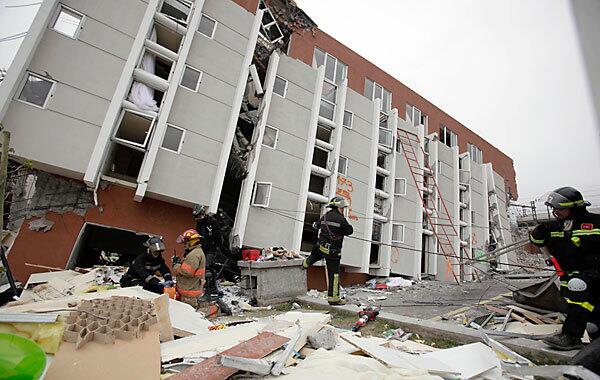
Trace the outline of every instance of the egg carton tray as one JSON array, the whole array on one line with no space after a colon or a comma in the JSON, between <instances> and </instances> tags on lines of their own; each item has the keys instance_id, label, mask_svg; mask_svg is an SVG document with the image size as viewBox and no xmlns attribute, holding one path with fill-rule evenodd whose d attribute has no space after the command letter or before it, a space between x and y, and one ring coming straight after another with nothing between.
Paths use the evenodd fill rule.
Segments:
<instances>
[{"instance_id":1,"label":"egg carton tray","mask_svg":"<svg viewBox=\"0 0 600 380\"><path fill-rule=\"evenodd\" d=\"M68 342L75 343L77 350L90 341L94 341L106 344L114 344L116 339L131 340L139 338L144 330L148 330L150 326L157 323L158 319L152 302L132 297L114 296L108 299L83 300L76 310L71 312L67 318L67 326L63 334L63 340Z\"/></svg>"}]
</instances>

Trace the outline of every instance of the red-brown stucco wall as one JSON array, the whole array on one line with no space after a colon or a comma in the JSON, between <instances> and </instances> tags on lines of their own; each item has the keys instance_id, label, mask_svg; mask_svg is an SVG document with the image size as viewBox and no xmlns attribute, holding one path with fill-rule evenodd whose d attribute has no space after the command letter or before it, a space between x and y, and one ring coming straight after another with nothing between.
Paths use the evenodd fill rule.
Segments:
<instances>
[{"instance_id":1,"label":"red-brown stucco wall","mask_svg":"<svg viewBox=\"0 0 600 380\"><path fill-rule=\"evenodd\" d=\"M25 282L31 273L42 272L47 270L28 267L25 263L64 268L71 254L72 249L85 222L89 222L144 233L162 235L166 245L165 258L169 264L175 247L178 255L182 256L182 247L175 242L178 235L187 228L192 228L194 224L190 209L160 201L146 198L141 203L133 200L134 190L118 186L111 186L107 189L98 191L98 198L100 207L89 209L83 217L70 212L61 214L50 212L44 217L54 222L53 228L47 232L33 231L28 228L29 219L25 221L10 251L8 258L12 272L19 281Z\"/></svg>"},{"instance_id":2,"label":"red-brown stucco wall","mask_svg":"<svg viewBox=\"0 0 600 380\"><path fill-rule=\"evenodd\" d=\"M516 180L516 175L512 159L498 149L424 98L369 61L318 28L314 33L307 31L301 34L294 34L290 44L289 55L310 65L312 64L314 50L315 46L331 54L348 65L348 87L360 94L364 94L365 77L373 80L392 92L392 106L398 109L400 117L404 118L406 102L417 107L428 116L428 125L429 133L438 132L441 124L446 126L458 135L460 153L468 150L467 144L472 143L482 150L484 162L491 162L495 171L505 179L508 192L517 200L518 194Z\"/></svg>"}]
</instances>

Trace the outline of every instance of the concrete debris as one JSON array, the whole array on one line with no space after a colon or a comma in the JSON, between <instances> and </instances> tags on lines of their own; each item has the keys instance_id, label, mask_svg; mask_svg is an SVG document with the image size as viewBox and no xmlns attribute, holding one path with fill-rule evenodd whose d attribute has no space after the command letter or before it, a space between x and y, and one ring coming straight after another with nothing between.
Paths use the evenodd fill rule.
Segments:
<instances>
[{"instance_id":1,"label":"concrete debris","mask_svg":"<svg viewBox=\"0 0 600 380\"><path fill-rule=\"evenodd\" d=\"M312 347L312 348L316 349L323 348L327 350L331 350L335 348L339 339L339 335L335 328L331 326L324 326L321 330L314 334L308 335L308 341Z\"/></svg>"},{"instance_id":2,"label":"concrete debris","mask_svg":"<svg viewBox=\"0 0 600 380\"><path fill-rule=\"evenodd\" d=\"M54 224L54 222L46 219L44 218L39 218L41 219L36 219L28 223L29 227L30 230L35 231L47 232L51 230Z\"/></svg>"}]
</instances>

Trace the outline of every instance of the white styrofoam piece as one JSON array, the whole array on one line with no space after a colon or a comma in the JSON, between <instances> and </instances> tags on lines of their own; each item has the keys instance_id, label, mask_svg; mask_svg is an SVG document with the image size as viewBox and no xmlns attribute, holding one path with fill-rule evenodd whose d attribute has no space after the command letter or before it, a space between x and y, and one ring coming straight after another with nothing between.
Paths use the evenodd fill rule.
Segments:
<instances>
[{"instance_id":1,"label":"white styrofoam piece","mask_svg":"<svg viewBox=\"0 0 600 380\"><path fill-rule=\"evenodd\" d=\"M421 358L428 360L436 360L445 364L456 372L460 373L462 379L468 379L488 371L494 368L500 368L500 363L499 359L494 353L490 347L479 342L441 350L421 355Z\"/></svg>"}]
</instances>

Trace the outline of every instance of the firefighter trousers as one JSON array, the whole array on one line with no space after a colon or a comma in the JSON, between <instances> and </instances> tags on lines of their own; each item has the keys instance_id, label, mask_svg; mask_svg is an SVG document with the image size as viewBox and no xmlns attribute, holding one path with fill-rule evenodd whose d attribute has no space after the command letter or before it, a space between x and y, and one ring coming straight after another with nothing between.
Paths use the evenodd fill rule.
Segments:
<instances>
[{"instance_id":1,"label":"firefighter trousers","mask_svg":"<svg viewBox=\"0 0 600 380\"><path fill-rule=\"evenodd\" d=\"M569 273L569 275L562 276L560 279L561 284L560 288L561 294L566 300L568 305L566 318L562 328L562 332L575 337L582 337L586 328L587 322L591 322L600 328L600 311L597 304L599 297L597 286L597 276L575 273Z\"/></svg>"},{"instance_id":2,"label":"firefighter trousers","mask_svg":"<svg viewBox=\"0 0 600 380\"><path fill-rule=\"evenodd\" d=\"M311 266L316 262L325 258L327 270L328 294L328 302L340 302L340 274L341 250L337 250L329 249L327 254L319 243L316 243L313 248L309 257L304 260L303 265L305 269Z\"/></svg>"}]
</instances>

